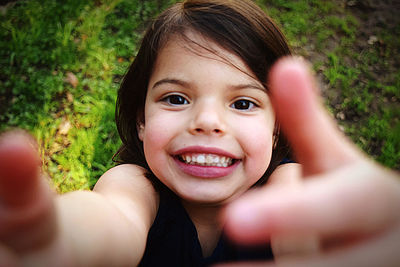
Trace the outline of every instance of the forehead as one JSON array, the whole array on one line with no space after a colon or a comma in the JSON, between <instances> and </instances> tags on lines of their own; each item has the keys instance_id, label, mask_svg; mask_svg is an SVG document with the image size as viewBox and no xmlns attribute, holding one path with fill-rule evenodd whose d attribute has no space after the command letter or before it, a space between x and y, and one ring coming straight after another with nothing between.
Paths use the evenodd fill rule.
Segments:
<instances>
[{"instance_id":1,"label":"forehead","mask_svg":"<svg viewBox=\"0 0 400 267\"><path fill-rule=\"evenodd\" d=\"M157 57L156 64L162 59L168 59L170 54L174 52L181 53L190 54L194 59L196 55L197 56L225 63L240 70L245 73L251 76L251 77L255 77L250 69L244 62L240 57L222 47L218 43L211 39L204 36L193 31L187 31L182 34L176 34L172 35L160 50Z\"/></svg>"}]
</instances>

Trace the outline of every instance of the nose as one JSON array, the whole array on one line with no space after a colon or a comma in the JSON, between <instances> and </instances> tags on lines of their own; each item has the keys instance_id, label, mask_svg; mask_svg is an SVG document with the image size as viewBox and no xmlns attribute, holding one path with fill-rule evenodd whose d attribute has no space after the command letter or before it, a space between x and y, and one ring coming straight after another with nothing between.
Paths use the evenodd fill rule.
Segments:
<instances>
[{"instance_id":1,"label":"nose","mask_svg":"<svg viewBox=\"0 0 400 267\"><path fill-rule=\"evenodd\" d=\"M218 106L218 104L211 101L207 103L202 102L193 108L193 117L191 121L190 128L190 133L194 135L202 134L211 135L215 134L216 135L222 135L226 132L226 127L224 117L224 111L223 107Z\"/></svg>"}]
</instances>

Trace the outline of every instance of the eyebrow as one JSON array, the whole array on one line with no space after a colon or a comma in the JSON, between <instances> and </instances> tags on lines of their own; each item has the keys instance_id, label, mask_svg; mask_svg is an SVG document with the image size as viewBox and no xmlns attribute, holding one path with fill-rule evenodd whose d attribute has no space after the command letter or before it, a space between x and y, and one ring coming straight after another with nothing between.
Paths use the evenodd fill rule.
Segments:
<instances>
[{"instance_id":1,"label":"eyebrow","mask_svg":"<svg viewBox=\"0 0 400 267\"><path fill-rule=\"evenodd\" d=\"M166 84L170 84L179 85L183 87L187 87L189 86L189 82L184 81L179 79L171 78L165 78L158 81L153 85L151 89L153 89L161 85Z\"/></svg>"},{"instance_id":2,"label":"eyebrow","mask_svg":"<svg viewBox=\"0 0 400 267\"><path fill-rule=\"evenodd\" d=\"M257 84L258 83L244 83L246 84L242 84L232 85L230 86L231 88L239 90L242 89L255 89L260 90L264 92L266 92L267 91L265 87L262 86Z\"/></svg>"},{"instance_id":3,"label":"eyebrow","mask_svg":"<svg viewBox=\"0 0 400 267\"><path fill-rule=\"evenodd\" d=\"M151 89L153 89L161 85L165 84L169 84L178 85L186 88L190 87L190 83L186 81L180 79L172 78L165 78L158 81L153 85ZM251 83L246 83L240 84L242 83L227 86L235 90L246 89L253 89L260 90L264 92L266 92L267 91L265 87L256 83L250 82Z\"/></svg>"}]
</instances>

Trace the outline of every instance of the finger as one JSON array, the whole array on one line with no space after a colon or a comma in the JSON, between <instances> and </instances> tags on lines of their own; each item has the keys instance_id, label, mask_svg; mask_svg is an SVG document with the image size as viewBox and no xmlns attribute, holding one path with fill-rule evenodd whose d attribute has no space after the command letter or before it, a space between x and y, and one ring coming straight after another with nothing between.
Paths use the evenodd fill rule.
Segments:
<instances>
[{"instance_id":1,"label":"finger","mask_svg":"<svg viewBox=\"0 0 400 267\"><path fill-rule=\"evenodd\" d=\"M400 261L400 255L398 252L398 242L400 239L400 226L379 236L372 238L368 241L358 246L339 249L324 253L299 257L291 257L274 262L261 262L231 263L216 265L219 267L256 267L260 266L279 267L325 267L348 266L361 266L365 267L386 266L398 266Z\"/></svg>"},{"instance_id":2,"label":"finger","mask_svg":"<svg viewBox=\"0 0 400 267\"><path fill-rule=\"evenodd\" d=\"M398 210L400 210L400 187L395 174L386 170L380 169L368 162L361 163L355 167L343 168L325 175L323 180L314 178L297 187L277 186L271 186L249 194L227 207L225 215L227 220L225 228L229 236L236 241L244 243L253 243L264 242L270 239L272 235L277 235L299 237L320 236L323 247L332 246L345 240L349 240L367 236L371 233L376 233L391 226L400 220ZM387 179L375 177L391 177Z\"/></svg>"},{"instance_id":3,"label":"finger","mask_svg":"<svg viewBox=\"0 0 400 267\"><path fill-rule=\"evenodd\" d=\"M22 250L39 246L49 240L52 236L55 230L55 219L52 198L52 194L48 186L44 180L40 178L39 163L37 153L32 144L32 139L26 134L20 131L13 131L5 134L0 137L0 241L16 250Z\"/></svg>"},{"instance_id":4,"label":"finger","mask_svg":"<svg viewBox=\"0 0 400 267\"><path fill-rule=\"evenodd\" d=\"M284 133L287 137L293 148L296 158L303 165L303 173L306 175L314 174L329 170L356 160L355 150L339 131L334 122L325 110L322 105L316 90L316 83L311 74L307 66L302 60L290 58L285 58L277 62L270 72L269 80L273 104Z\"/></svg>"},{"instance_id":5,"label":"finger","mask_svg":"<svg viewBox=\"0 0 400 267\"><path fill-rule=\"evenodd\" d=\"M35 198L35 196L39 182L39 170L37 152L34 148L30 137L25 133L21 131L12 131L2 135L0 139L0 201L5 205L16 205L16 206L28 204Z\"/></svg>"}]
</instances>

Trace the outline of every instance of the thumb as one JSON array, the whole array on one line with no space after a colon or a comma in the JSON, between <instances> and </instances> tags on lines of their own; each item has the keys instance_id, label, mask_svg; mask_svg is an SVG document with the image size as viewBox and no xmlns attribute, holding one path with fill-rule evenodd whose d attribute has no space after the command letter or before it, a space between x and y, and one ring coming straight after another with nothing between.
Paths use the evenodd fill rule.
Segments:
<instances>
[{"instance_id":1,"label":"thumb","mask_svg":"<svg viewBox=\"0 0 400 267\"><path fill-rule=\"evenodd\" d=\"M296 159L303 165L303 175L311 175L320 173L355 161L360 156L357 156L357 150L344 136L338 129L333 120L323 107L316 90L316 83L307 66L303 60L292 58L283 58L275 64L270 73L269 77L271 94L272 101L283 131L293 148Z\"/></svg>"},{"instance_id":2,"label":"thumb","mask_svg":"<svg viewBox=\"0 0 400 267\"><path fill-rule=\"evenodd\" d=\"M52 198L52 194L47 184L40 178L39 163L37 152L33 146L32 137L21 131L11 131L0 136L0 242L7 246L18 251L38 246L43 243L48 241L53 235L55 228L55 219Z\"/></svg>"},{"instance_id":3,"label":"thumb","mask_svg":"<svg viewBox=\"0 0 400 267\"><path fill-rule=\"evenodd\" d=\"M15 206L22 206L31 202L37 192L39 172L39 162L32 138L24 132L20 131L11 131L2 135L0 139L0 201L4 204Z\"/></svg>"}]
</instances>

